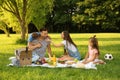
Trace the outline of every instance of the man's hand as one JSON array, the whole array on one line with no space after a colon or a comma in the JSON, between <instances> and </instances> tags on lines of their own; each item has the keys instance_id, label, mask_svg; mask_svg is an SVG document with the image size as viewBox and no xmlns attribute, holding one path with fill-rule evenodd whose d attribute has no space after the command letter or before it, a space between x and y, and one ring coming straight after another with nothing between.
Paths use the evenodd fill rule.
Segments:
<instances>
[{"instance_id":1,"label":"man's hand","mask_svg":"<svg viewBox=\"0 0 120 80\"><path fill-rule=\"evenodd\" d=\"M37 48L40 48L42 45L40 43L34 44L31 42L29 42L28 45L29 49L33 50Z\"/></svg>"},{"instance_id":2,"label":"man's hand","mask_svg":"<svg viewBox=\"0 0 120 80\"><path fill-rule=\"evenodd\" d=\"M40 48L42 45L39 43L35 45L37 47L35 48Z\"/></svg>"}]
</instances>

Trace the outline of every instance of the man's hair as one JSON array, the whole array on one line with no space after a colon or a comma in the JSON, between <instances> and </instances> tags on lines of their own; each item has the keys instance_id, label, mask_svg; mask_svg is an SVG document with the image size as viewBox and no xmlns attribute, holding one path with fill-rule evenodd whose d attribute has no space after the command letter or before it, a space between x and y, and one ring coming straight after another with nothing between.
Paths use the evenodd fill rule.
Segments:
<instances>
[{"instance_id":1,"label":"man's hair","mask_svg":"<svg viewBox=\"0 0 120 80\"><path fill-rule=\"evenodd\" d=\"M48 31L47 28L43 27L45 28L41 28L40 31L40 32L44 31Z\"/></svg>"}]
</instances>

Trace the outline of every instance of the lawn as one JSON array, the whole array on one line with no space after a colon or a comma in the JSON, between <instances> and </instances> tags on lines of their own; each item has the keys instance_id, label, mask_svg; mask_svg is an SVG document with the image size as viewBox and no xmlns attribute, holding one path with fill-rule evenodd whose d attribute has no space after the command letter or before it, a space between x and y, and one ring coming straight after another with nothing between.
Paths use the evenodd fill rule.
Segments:
<instances>
[{"instance_id":1,"label":"lawn","mask_svg":"<svg viewBox=\"0 0 120 80\"><path fill-rule=\"evenodd\" d=\"M96 34L97 37L99 42L100 50L101 53L100 58L104 60L104 56L106 53L110 53L113 55L114 59L110 61L106 61L107 64L103 65L98 65L97 68L99 69L95 70L78 69L70 68L54 68L56 69L38 67L9 67L6 65L10 63L10 61L8 59L9 57L14 56L14 50L21 47L25 47L27 45L17 44L15 43L16 41L20 36L19 34L13 34L9 35L12 37L6 37L6 35L2 34L0 34L0 80L120 80L120 33L96 33L88 34L81 33L77 34L71 34L71 36L74 41L77 45L80 52L83 58L85 54L87 51L88 39L95 34ZM56 48L52 46L52 52L58 57L63 54L63 48ZM60 34L50 34L50 35L55 43L58 43L62 41Z\"/></svg>"}]
</instances>

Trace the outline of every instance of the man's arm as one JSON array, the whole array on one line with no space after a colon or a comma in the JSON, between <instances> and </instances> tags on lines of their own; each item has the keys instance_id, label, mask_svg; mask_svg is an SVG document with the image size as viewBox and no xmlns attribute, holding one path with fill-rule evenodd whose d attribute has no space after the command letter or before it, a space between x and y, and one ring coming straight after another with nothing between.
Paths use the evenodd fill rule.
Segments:
<instances>
[{"instance_id":1,"label":"man's arm","mask_svg":"<svg viewBox=\"0 0 120 80\"><path fill-rule=\"evenodd\" d=\"M32 36L33 33L31 33L28 38L28 48L32 50L36 48L42 47L41 46L41 44L33 44L32 42L34 39ZM35 32L39 35L41 33L37 32Z\"/></svg>"},{"instance_id":2,"label":"man's arm","mask_svg":"<svg viewBox=\"0 0 120 80\"><path fill-rule=\"evenodd\" d=\"M41 47L41 46L40 42L39 44L33 44L32 42L28 42L28 48L32 50L36 49L37 48Z\"/></svg>"}]
</instances>

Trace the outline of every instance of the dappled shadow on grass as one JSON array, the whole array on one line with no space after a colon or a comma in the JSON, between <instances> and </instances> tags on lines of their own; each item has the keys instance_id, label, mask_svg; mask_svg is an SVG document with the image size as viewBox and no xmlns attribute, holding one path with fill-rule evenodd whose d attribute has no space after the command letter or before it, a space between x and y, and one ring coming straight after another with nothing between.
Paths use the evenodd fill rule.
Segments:
<instances>
[{"instance_id":1,"label":"dappled shadow on grass","mask_svg":"<svg viewBox=\"0 0 120 80\"><path fill-rule=\"evenodd\" d=\"M120 38L97 38L99 42L100 41L120 41ZM89 41L89 38L73 38L74 41Z\"/></svg>"},{"instance_id":2,"label":"dappled shadow on grass","mask_svg":"<svg viewBox=\"0 0 120 80\"><path fill-rule=\"evenodd\" d=\"M98 38L97 37L98 41L103 41L101 42L108 41L106 42L111 41L109 42L116 41L120 41L120 38ZM81 44L82 42L83 41L89 41L89 38L73 38L71 39L75 42L80 41ZM53 41L57 42L55 41L60 42L63 40L61 39L60 41L60 38L52 38L52 42Z\"/></svg>"},{"instance_id":3,"label":"dappled shadow on grass","mask_svg":"<svg viewBox=\"0 0 120 80\"><path fill-rule=\"evenodd\" d=\"M101 46L100 49L105 50L112 51L113 52L120 51L120 44L116 44L114 45L109 45Z\"/></svg>"},{"instance_id":4,"label":"dappled shadow on grass","mask_svg":"<svg viewBox=\"0 0 120 80\"><path fill-rule=\"evenodd\" d=\"M111 45L103 45L99 46L99 48L108 49L110 48L111 50L111 48L119 50L118 49L120 50L120 44L113 44ZM88 45L77 45L78 48L88 48Z\"/></svg>"}]
</instances>

